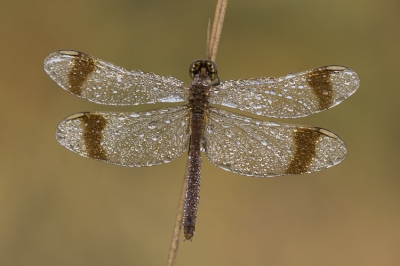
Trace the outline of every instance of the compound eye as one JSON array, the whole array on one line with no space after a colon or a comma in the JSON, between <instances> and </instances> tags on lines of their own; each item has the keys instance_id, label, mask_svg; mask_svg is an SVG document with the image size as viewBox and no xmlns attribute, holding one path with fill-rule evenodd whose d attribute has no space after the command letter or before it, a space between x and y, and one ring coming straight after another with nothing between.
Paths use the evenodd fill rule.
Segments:
<instances>
[{"instance_id":1,"label":"compound eye","mask_svg":"<svg viewBox=\"0 0 400 266\"><path fill-rule=\"evenodd\" d=\"M195 75L200 71L201 63L202 65L202 60L197 60L193 61L190 65L189 74L192 80L193 78L194 80Z\"/></svg>"},{"instance_id":2,"label":"compound eye","mask_svg":"<svg viewBox=\"0 0 400 266\"><path fill-rule=\"evenodd\" d=\"M207 61L207 71L209 74L211 81L212 81L216 80L218 75L217 66L215 62L211 61Z\"/></svg>"}]
</instances>

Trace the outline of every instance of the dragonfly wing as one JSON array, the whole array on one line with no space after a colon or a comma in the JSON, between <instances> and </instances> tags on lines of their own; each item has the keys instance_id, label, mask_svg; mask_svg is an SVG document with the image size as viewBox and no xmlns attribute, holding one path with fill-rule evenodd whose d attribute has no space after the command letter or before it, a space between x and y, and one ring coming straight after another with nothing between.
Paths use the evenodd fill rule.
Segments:
<instances>
[{"instance_id":1,"label":"dragonfly wing","mask_svg":"<svg viewBox=\"0 0 400 266\"><path fill-rule=\"evenodd\" d=\"M59 124L57 128L56 137L60 144L79 155L113 164L130 167L152 166L169 162L181 156L187 147L189 137L188 124L188 111L186 106L178 106L142 112L129 113L107 112L101 112L79 113L69 116Z\"/></svg>"},{"instance_id":2,"label":"dragonfly wing","mask_svg":"<svg viewBox=\"0 0 400 266\"><path fill-rule=\"evenodd\" d=\"M348 68L340 66L326 66L294 74L289 74L284 77L276 78L265 78L229 81L223 82L215 88L211 96L211 103L236 108L241 110L259 115L280 118L291 118L302 117L317 113L335 106L343 101L353 94L361 84L358 75L352 70Z\"/></svg>"},{"instance_id":3,"label":"dragonfly wing","mask_svg":"<svg viewBox=\"0 0 400 266\"><path fill-rule=\"evenodd\" d=\"M302 174L314 172L333 166L343 161L347 153L346 145L337 135L327 130L319 128L306 126L271 122L262 121L215 108L211 108L204 135L203 148L208 159L214 164L222 169L246 176L267 177L296 174Z\"/></svg>"},{"instance_id":4,"label":"dragonfly wing","mask_svg":"<svg viewBox=\"0 0 400 266\"><path fill-rule=\"evenodd\" d=\"M128 105L147 104L159 102L181 102L186 100L188 96L188 87L181 81L171 76L166 77L152 73L147 73L136 70L127 70L123 68L77 51L58 51L49 55L44 62L44 68L48 75L59 85L67 91L77 96L99 104L112 105Z\"/></svg>"}]
</instances>

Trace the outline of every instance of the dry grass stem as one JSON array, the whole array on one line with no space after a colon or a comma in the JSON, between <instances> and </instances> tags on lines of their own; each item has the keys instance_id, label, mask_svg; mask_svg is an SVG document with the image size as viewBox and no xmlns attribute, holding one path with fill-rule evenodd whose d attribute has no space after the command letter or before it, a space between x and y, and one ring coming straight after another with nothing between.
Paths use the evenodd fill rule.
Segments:
<instances>
[{"instance_id":1,"label":"dry grass stem","mask_svg":"<svg viewBox=\"0 0 400 266\"><path fill-rule=\"evenodd\" d=\"M228 0L218 0L214 19L213 24L210 41L208 51L208 55L207 55L209 60L215 61L217 53L220 37L222 30L224 18Z\"/></svg>"},{"instance_id":2,"label":"dry grass stem","mask_svg":"<svg viewBox=\"0 0 400 266\"><path fill-rule=\"evenodd\" d=\"M189 161L187 161L186 170L183 181L178 207L176 218L174 226L173 235L171 241L169 253L168 258L167 266L173 266L176 264L176 260L179 244L180 237L180 233L182 225L184 207L186 191L187 181L188 169L188 165Z\"/></svg>"}]
</instances>

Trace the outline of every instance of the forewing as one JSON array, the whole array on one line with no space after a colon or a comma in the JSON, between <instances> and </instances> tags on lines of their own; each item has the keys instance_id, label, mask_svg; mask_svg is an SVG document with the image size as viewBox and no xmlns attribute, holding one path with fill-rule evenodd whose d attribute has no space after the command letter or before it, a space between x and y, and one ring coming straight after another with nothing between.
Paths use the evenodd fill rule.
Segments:
<instances>
[{"instance_id":1,"label":"forewing","mask_svg":"<svg viewBox=\"0 0 400 266\"><path fill-rule=\"evenodd\" d=\"M283 175L302 174L314 172L333 166L341 162L346 157L347 151L345 144L337 135L324 129L306 126L262 121L211 107L204 135L203 148L207 157L211 162L222 169L246 176L265 177L270 177Z\"/></svg>"},{"instance_id":2,"label":"forewing","mask_svg":"<svg viewBox=\"0 0 400 266\"><path fill-rule=\"evenodd\" d=\"M215 88L211 96L211 103L239 109L248 112L259 115L280 118L291 118L302 117L328 109L340 103L346 99L356 91L360 84L359 76L352 70L348 68L340 66L326 66L294 74L289 74L283 77L277 79L273 78L265 78L229 81L223 82Z\"/></svg>"},{"instance_id":3,"label":"forewing","mask_svg":"<svg viewBox=\"0 0 400 266\"><path fill-rule=\"evenodd\" d=\"M67 91L77 96L99 104L112 105L130 105L147 104L159 102L181 102L186 100L188 96L188 88L183 82L171 76L166 77L152 73L147 73L137 70L127 70L83 53L75 51L59 51L51 54L44 60L44 68L48 75L59 85Z\"/></svg>"},{"instance_id":4,"label":"forewing","mask_svg":"<svg viewBox=\"0 0 400 266\"><path fill-rule=\"evenodd\" d=\"M130 167L152 166L169 162L181 156L187 147L189 137L188 126L188 111L186 106L178 106L142 112L130 113L104 112L78 113L68 117L59 124L56 133L56 137L60 144L79 155L113 164Z\"/></svg>"}]
</instances>

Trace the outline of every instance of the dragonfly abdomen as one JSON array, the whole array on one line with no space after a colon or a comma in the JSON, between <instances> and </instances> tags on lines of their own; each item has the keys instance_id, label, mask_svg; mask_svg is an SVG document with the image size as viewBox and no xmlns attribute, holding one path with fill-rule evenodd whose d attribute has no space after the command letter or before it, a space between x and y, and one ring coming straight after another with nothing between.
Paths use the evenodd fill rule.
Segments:
<instances>
[{"instance_id":1,"label":"dragonfly abdomen","mask_svg":"<svg viewBox=\"0 0 400 266\"><path fill-rule=\"evenodd\" d=\"M198 73L193 76L193 80L190 89L189 103L188 106L191 110L190 119L190 127L191 131L189 153L187 177L186 198L184 210L184 233L185 239L189 240L193 237L195 230L195 226L199 201L199 197L201 178L200 179L202 159L201 158L201 143L207 118L209 103L209 91L211 87L211 80L208 72L207 71L207 63L202 61L199 66Z\"/></svg>"},{"instance_id":2,"label":"dragonfly abdomen","mask_svg":"<svg viewBox=\"0 0 400 266\"><path fill-rule=\"evenodd\" d=\"M202 162L201 157L201 142L203 135L205 123L205 113L192 113L191 118L191 134L189 150L188 169L187 179L186 198L184 212L184 234L186 239L189 240L193 237L194 234L198 208L200 187L201 179L201 166Z\"/></svg>"}]
</instances>

